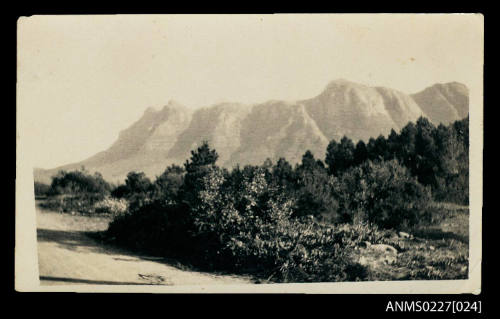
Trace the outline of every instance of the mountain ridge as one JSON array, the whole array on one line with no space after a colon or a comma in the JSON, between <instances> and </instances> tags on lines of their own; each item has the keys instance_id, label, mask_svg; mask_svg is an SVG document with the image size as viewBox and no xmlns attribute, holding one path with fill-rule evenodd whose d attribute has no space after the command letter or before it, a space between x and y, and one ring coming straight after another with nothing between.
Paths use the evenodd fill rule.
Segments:
<instances>
[{"instance_id":1,"label":"mountain ridge","mask_svg":"<svg viewBox=\"0 0 500 319\"><path fill-rule=\"evenodd\" d=\"M140 119L127 128L121 131L118 138L108 149L82 161L47 170L34 169L35 181L50 183L50 177L60 170L73 170L85 166L87 170L100 172L108 181L122 182L130 170L143 171L150 177L158 175L170 164L182 164L189 156L191 150L206 139L219 154L219 165L230 168L237 164L260 164L268 157L274 161L283 156L292 163L299 162L303 153L309 148L317 158L323 159L329 141L333 139L339 140L345 135L355 141L383 135L387 136L392 129L399 130L409 122L423 115L435 124L445 124L467 117L469 106L469 92L465 85L457 82L437 83L414 94L407 94L387 87L373 87L342 79L338 79L328 83L320 94L312 98L294 101L271 100L251 105L229 102L220 103L194 110L172 100L161 109L147 108Z\"/></svg>"}]
</instances>

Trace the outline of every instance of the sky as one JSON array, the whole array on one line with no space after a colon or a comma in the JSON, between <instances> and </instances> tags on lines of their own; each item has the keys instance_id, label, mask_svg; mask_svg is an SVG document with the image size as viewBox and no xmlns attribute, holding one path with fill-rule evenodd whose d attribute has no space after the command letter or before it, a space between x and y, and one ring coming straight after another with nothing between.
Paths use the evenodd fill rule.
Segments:
<instances>
[{"instance_id":1,"label":"sky","mask_svg":"<svg viewBox=\"0 0 500 319\"><path fill-rule=\"evenodd\" d=\"M80 161L108 148L118 137L119 132L138 120L148 107L159 109L172 100L195 109L225 101L253 104L273 99L292 100L311 98L319 94L330 81L341 78L371 86L386 86L407 93L415 93L433 84L455 81L463 83L477 96L482 87L483 35L483 18L479 15L399 15L389 14L355 15L345 14L333 15L196 15L32 16L18 20L18 57L17 96L18 138L24 139L23 155L32 158L34 167L49 168Z\"/></svg>"}]
</instances>

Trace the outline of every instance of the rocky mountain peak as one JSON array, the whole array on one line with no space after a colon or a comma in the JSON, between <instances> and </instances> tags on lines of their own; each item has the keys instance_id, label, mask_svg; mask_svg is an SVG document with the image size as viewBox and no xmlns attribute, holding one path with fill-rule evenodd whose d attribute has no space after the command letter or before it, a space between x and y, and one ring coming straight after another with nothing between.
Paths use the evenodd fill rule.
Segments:
<instances>
[{"instance_id":1,"label":"rocky mountain peak","mask_svg":"<svg viewBox=\"0 0 500 319\"><path fill-rule=\"evenodd\" d=\"M323 159L326 147L332 139L340 140L344 135L356 141L389 134L392 129L398 131L409 122L424 116L434 123L449 123L467 116L469 105L468 89L465 85L456 82L433 85L415 94L409 95L393 89L382 87L372 87L342 79L338 79L329 83L317 97L299 101L287 101L273 100L253 105L225 102L194 110L172 99L160 111L148 107L139 120L121 132L117 141L108 149L84 161L49 170L37 170L35 180L50 182L50 177L60 169L71 170L84 166L90 171L99 171L109 181L122 181L130 170L143 171L151 177L158 175L170 164L181 164L189 157L190 151L206 140L219 154L218 164L230 168L237 164L260 164L268 157L274 161L283 156L292 164L300 161L305 150L311 150L317 159Z\"/></svg>"}]
</instances>

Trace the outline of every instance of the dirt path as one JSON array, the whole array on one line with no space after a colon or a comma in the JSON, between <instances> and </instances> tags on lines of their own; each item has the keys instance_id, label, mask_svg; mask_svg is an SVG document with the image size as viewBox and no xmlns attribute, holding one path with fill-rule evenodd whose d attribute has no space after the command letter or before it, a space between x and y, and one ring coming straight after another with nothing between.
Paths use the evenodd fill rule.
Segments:
<instances>
[{"instance_id":1,"label":"dirt path","mask_svg":"<svg viewBox=\"0 0 500 319\"><path fill-rule=\"evenodd\" d=\"M158 258L136 255L111 247L103 245L87 236L84 232L105 230L109 221L103 218L91 218L83 216L75 216L47 211L37 210L37 228L40 285L73 285L80 284L133 285L155 284L162 285L195 285L218 284L240 284L251 283L250 279L241 277L221 275L182 270L161 262Z\"/></svg>"}]
</instances>

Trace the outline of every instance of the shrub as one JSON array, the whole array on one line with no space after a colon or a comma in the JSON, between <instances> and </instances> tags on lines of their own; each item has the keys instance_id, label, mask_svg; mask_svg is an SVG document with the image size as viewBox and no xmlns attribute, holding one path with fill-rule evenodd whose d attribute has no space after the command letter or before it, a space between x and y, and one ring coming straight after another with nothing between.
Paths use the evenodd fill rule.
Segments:
<instances>
[{"instance_id":1,"label":"shrub","mask_svg":"<svg viewBox=\"0 0 500 319\"><path fill-rule=\"evenodd\" d=\"M184 174L185 172L183 168L174 164L166 168L166 169L161 175L157 177L153 185L153 200L159 200L164 201L167 203L173 204L177 201L178 197L178 193L184 182Z\"/></svg>"},{"instance_id":2,"label":"shrub","mask_svg":"<svg viewBox=\"0 0 500 319\"><path fill-rule=\"evenodd\" d=\"M197 237L204 240L197 241L204 247L199 252L216 267L231 265L232 270L244 270L265 274L279 281L305 282L310 281L331 281L354 280L356 275L362 277L362 268L351 260L349 247L331 226L323 226L311 220L305 221L291 219L293 202L282 196L280 189L267 184L264 169L258 170L254 176L244 178L241 192L229 195L221 190L225 181L222 172L214 167L200 185L197 205L193 206L192 215ZM358 271L351 270L358 267Z\"/></svg>"},{"instance_id":3,"label":"shrub","mask_svg":"<svg viewBox=\"0 0 500 319\"><path fill-rule=\"evenodd\" d=\"M365 269L354 261L351 254L356 243L345 236L345 228L335 228L330 225L322 225L311 219L300 220L291 218L293 202L283 197L278 188L268 185L265 176L265 170L257 170L253 176L245 176L239 191L234 194L223 192L226 182L223 171L216 167L207 167L205 171L206 175L198 181L196 192L192 193L193 201L188 205L166 205L159 201L142 207L135 211L116 217L106 233L118 243L140 250L171 257L182 257L191 263L209 269L228 270L244 273L251 273L281 282L291 281L297 282L337 281L363 279L365 275Z\"/></svg>"},{"instance_id":4,"label":"shrub","mask_svg":"<svg viewBox=\"0 0 500 319\"><path fill-rule=\"evenodd\" d=\"M332 177L331 182L334 192L339 204L339 213L346 222L359 220L373 223L385 228L405 228L426 220L430 218L430 205L432 198L429 189L424 187L412 177L407 169L399 164L397 160L374 162L369 161L358 167L352 168L338 178Z\"/></svg>"},{"instance_id":5,"label":"shrub","mask_svg":"<svg viewBox=\"0 0 500 319\"><path fill-rule=\"evenodd\" d=\"M107 238L120 245L143 252L164 256L175 257L182 257L192 254L191 248L194 246L191 242L191 235L186 223L186 210L182 207L171 205L162 205L158 202L154 202L140 207L137 210L116 216L110 224L106 233Z\"/></svg>"},{"instance_id":6,"label":"shrub","mask_svg":"<svg viewBox=\"0 0 500 319\"><path fill-rule=\"evenodd\" d=\"M106 198L98 202L94 206L94 212L97 214L106 214L116 216L124 214L128 209L128 204L127 200L123 199L117 199L106 197Z\"/></svg>"},{"instance_id":7,"label":"shrub","mask_svg":"<svg viewBox=\"0 0 500 319\"><path fill-rule=\"evenodd\" d=\"M93 193L109 194L112 186L104 180L101 174L97 172L93 175L89 174L83 167L82 170L78 171L77 170L68 172L64 171L60 171L57 175L52 178L51 188L51 192L53 195L62 194L70 194Z\"/></svg>"}]
</instances>

